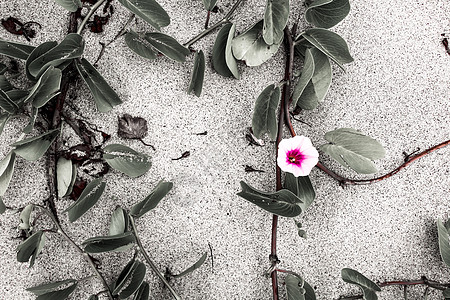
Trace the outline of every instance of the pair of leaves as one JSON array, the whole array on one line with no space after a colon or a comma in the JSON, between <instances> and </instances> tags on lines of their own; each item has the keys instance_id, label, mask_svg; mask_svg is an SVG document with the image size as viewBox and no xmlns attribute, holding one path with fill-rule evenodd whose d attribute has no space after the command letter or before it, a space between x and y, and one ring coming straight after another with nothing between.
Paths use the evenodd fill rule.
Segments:
<instances>
[{"instance_id":1,"label":"pair of leaves","mask_svg":"<svg viewBox=\"0 0 450 300\"><path fill-rule=\"evenodd\" d=\"M59 129L55 129L46 133L33 137L29 138L13 143L11 146L15 147L14 152L22 157L27 160L32 161L36 160L43 156L43 155L54 141L57 137L59 133Z\"/></svg>"},{"instance_id":2,"label":"pair of leaves","mask_svg":"<svg viewBox=\"0 0 450 300\"><path fill-rule=\"evenodd\" d=\"M30 292L31 292L37 296L36 300L63 300L68 298L77 287L78 281L74 279L69 279L46 284L44 284L29 288L25 289Z\"/></svg>"},{"instance_id":3,"label":"pair of leaves","mask_svg":"<svg viewBox=\"0 0 450 300\"><path fill-rule=\"evenodd\" d=\"M369 174L377 172L377 170L372 160L380 159L384 157L385 151L381 144L371 137L367 136L356 130L349 128L342 128L326 133L324 138L331 143L320 146L321 150L328 154L345 167L350 168L359 173L364 174Z\"/></svg>"},{"instance_id":4,"label":"pair of leaves","mask_svg":"<svg viewBox=\"0 0 450 300\"><path fill-rule=\"evenodd\" d=\"M271 84L263 90L261 94L258 97L255 103L255 107L252 120L252 129L254 134L257 138L261 138L262 135L267 132L272 140L276 139L277 131L277 123L276 112L281 95L279 86L274 85L276 84Z\"/></svg>"},{"instance_id":5,"label":"pair of leaves","mask_svg":"<svg viewBox=\"0 0 450 300\"><path fill-rule=\"evenodd\" d=\"M159 31L161 27L169 26L170 22L170 18L165 10L154 0L118 0L122 5L130 11L135 14L154 27Z\"/></svg>"},{"instance_id":6,"label":"pair of leaves","mask_svg":"<svg viewBox=\"0 0 450 300\"><path fill-rule=\"evenodd\" d=\"M348 14L350 10L350 5L349 0L315 0L306 8L305 15L306 21L315 26L325 28L330 28L336 25L344 19Z\"/></svg>"},{"instance_id":7,"label":"pair of leaves","mask_svg":"<svg viewBox=\"0 0 450 300\"><path fill-rule=\"evenodd\" d=\"M266 4L264 17L263 36L265 42L269 45L280 44L283 38L284 33L284 29L287 23L289 16L289 0L276 0L278 1L271 0L267 0Z\"/></svg>"},{"instance_id":8,"label":"pair of leaves","mask_svg":"<svg viewBox=\"0 0 450 300\"><path fill-rule=\"evenodd\" d=\"M301 75L294 89L292 98L293 98L292 104L294 108L298 106L304 109L314 109L325 97L330 86L332 78L332 70L331 65L327 56L315 48L308 49L305 52L305 57L304 64Z\"/></svg>"},{"instance_id":9,"label":"pair of leaves","mask_svg":"<svg viewBox=\"0 0 450 300\"><path fill-rule=\"evenodd\" d=\"M70 195L72 191L76 178L77 172L76 165L73 164L71 160L66 159L63 157L59 157L56 168L57 187L58 191L58 197L64 197Z\"/></svg>"},{"instance_id":10,"label":"pair of leaves","mask_svg":"<svg viewBox=\"0 0 450 300\"><path fill-rule=\"evenodd\" d=\"M337 34L333 32L326 29L320 28L313 28L307 30L300 35L302 36L306 42L299 41L299 45L313 46L326 55L340 67L344 70L343 64L349 63L353 61L353 59L350 54L348 46L344 39Z\"/></svg>"},{"instance_id":11,"label":"pair of leaves","mask_svg":"<svg viewBox=\"0 0 450 300\"><path fill-rule=\"evenodd\" d=\"M118 207L113 213L111 217L109 232L110 237L111 236L118 235L128 232L129 228L129 217L126 211L120 207ZM119 248L115 249L115 251L125 251L133 247L133 243L126 245Z\"/></svg>"},{"instance_id":12,"label":"pair of leaves","mask_svg":"<svg viewBox=\"0 0 450 300\"><path fill-rule=\"evenodd\" d=\"M164 198L167 194L173 187L173 183L171 182L160 181L150 194L142 201L136 204L131 208L130 213L131 216L138 218L142 216L146 213L154 208L158 205L162 198Z\"/></svg>"},{"instance_id":13,"label":"pair of leaves","mask_svg":"<svg viewBox=\"0 0 450 300\"><path fill-rule=\"evenodd\" d=\"M381 291L380 287L376 284L360 273L352 269L346 268L341 270L341 275L343 280L348 283L356 285L362 289L364 300L377 300L378 298L376 292Z\"/></svg>"},{"instance_id":14,"label":"pair of leaves","mask_svg":"<svg viewBox=\"0 0 450 300\"><path fill-rule=\"evenodd\" d=\"M196 52L194 60L194 67L191 76L190 84L188 90L188 94L192 92L193 91L196 96L200 97L202 90L204 78L205 66L205 58L204 54L202 50Z\"/></svg>"},{"instance_id":15,"label":"pair of leaves","mask_svg":"<svg viewBox=\"0 0 450 300\"><path fill-rule=\"evenodd\" d=\"M44 245L45 241L45 235L43 231L37 231L23 242L17 247L17 260L20 262L30 262L30 267L33 266L36 258L40 253Z\"/></svg>"},{"instance_id":16,"label":"pair of leaves","mask_svg":"<svg viewBox=\"0 0 450 300\"><path fill-rule=\"evenodd\" d=\"M286 292L288 300L316 300L314 289L305 281L300 276L288 274L285 279Z\"/></svg>"},{"instance_id":17,"label":"pair of leaves","mask_svg":"<svg viewBox=\"0 0 450 300\"><path fill-rule=\"evenodd\" d=\"M175 61L184 63L186 56L190 54L190 50L180 44L173 38L165 34L157 32L146 33L146 34L142 36L137 33L133 31L129 31L125 37L125 41L128 47L132 50L137 54L143 57L151 60L156 58L158 52Z\"/></svg>"},{"instance_id":18,"label":"pair of leaves","mask_svg":"<svg viewBox=\"0 0 450 300\"><path fill-rule=\"evenodd\" d=\"M92 207L97 203L103 193L106 186L106 182L102 182L102 178L97 178L89 183L75 202L67 208L64 212L68 212L69 220L70 222L74 222L79 218Z\"/></svg>"},{"instance_id":19,"label":"pair of leaves","mask_svg":"<svg viewBox=\"0 0 450 300\"><path fill-rule=\"evenodd\" d=\"M439 218L437 221L438 236L439 248L442 260L443 260L446 265L450 267L450 247L449 236L450 222L448 221L444 224Z\"/></svg>"},{"instance_id":20,"label":"pair of leaves","mask_svg":"<svg viewBox=\"0 0 450 300\"><path fill-rule=\"evenodd\" d=\"M292 192L294 194L303 202L299 204L304 212L311 204L312 204L315 198L315 191L309 178L309 176L302 176L296 177L290 173L286 173L285 180L285 188Z\"/></svg>"},{"instance_id":21,"label":"pair of leaves","mask_svg":"<svg viewBox=\"0 0 450 300\"><path fill-rule=\"evenodd\" d=\"M25 103L31 102L34 108L39 108L43 106L54 97L59 94L60 86L62 75L61 70L51 66L46 69L46 70L39 79L31 90L27 97L24 100Z\"/></svg>"},{"instance_id":22,"label":"pair of leaves","mask_svg":"<svg viewBox=\"0 0 450 300\"><path fill-rule=\"evenodd\" d=\"M118 144L110 144L103 149L104 152L103 157L107 164L113 168L124 173L129 176L134 178L142 175L148 171L151 165L150 157L144 154L138 152L126 146Z\"/></svg>"},{"instance_id":23,"label":"pair of leaves","mask_svg":"<svg viewBox=\"0 0 450 300\"><path fill-rule=\"evenodd\" d=\"M225 77L234 77L238 80L240 77L236 60L233 55L232 50L232 42L235 32L235 25L230 23L222 27L217 36L213 47L212 54L212 64L215 70L221 75Z\"/></svg>"},{"instance_id":24,"label":"pair of leaves","mask_svg":"<svg viewBox=\"0 0 450 300\"><path fill-rule=\"evenodd\" d=\"M26 68L29 75L33 78L37 78L50 66L57 67L61 65L64 67L71 63L73 59L81 57L84 50L84 41L80 34L74 33L70 33L58 44L55 42L47 42L42 44L33 50L26 62Z\"/></svg>"},{"instance_id":25,"label":"pair of leaves","mask_svg":"<svg viewBox=\"0 0 450 300\"><path fill-rule=\"evenodd\" d=\"M113 286L113 290L112 292L113 296L119 295L118 296L119 299L126 299L136 292L137 292L143 281L146 273L146 269L145 265L141 262L133 259L127 264L120 274Z\"/></svg>"},{"instance_id":26,"label":"pair of leaves","mask_svg":"<svg viewBox=\"0 0 450 300\"><path fill-rule=\"evenodd\" d=\"M285 189L280 190L274 193L269 193L257 190L242 181L240 182L242 190L237 195L243 198L265 210L269 212L280 216L289 217L295 217L301 214L302 210L301 206L302 204L302 200L289 190Z\"/></svg>"},{"instance_id":27,"label":"pair of leaves","mask_svg":"<svg viewBox=\"0 0 450 300\"><path fill-rule=\"evenodd\" d=\"M35 48L36 47L20 43L16 43L7 41L0 39L0 54L1 54L14 58L23 59L21 60L26 60Z\"/></svg>"},{"instance_id":28,"label":"pair of leaves","mask_svg":"<svg viewBox=\"0 0 450 300\"><path fill-rule=\"evenodd\" d=\"M0 162L0 197L2 197L5 193L8 187L12 177L14 171L14 167L16 158L16 154L12 151L11 150Z\"/></svg>"},{"instance_id":29,"label":"pair of leaves","mask_svg":"<svg viewBox=\"0 0 450 300\"><path fill-rule=\"evenodd\" d=\"M82 7L82 3L81 0L55 0L55 2L67 10L71 12L75 12L80 8Z\"/></svg>"},{"instance_id":30,"label":"pair of leaves","mask_svg":"<svg viewBox=\"0 0 450 300\"><path fill-rule=\"evenodd\" d=\"M247 66L258 66L265 62L273 56L278 50L281 44L283 35L281 35L281 40L278 42L273 42L272 44L268 44L263 37L263 20L261 20L241 34L236 37L232 40L232 50L233 54L236 59L245 61Z\"/></svg>"},{"instance_id":31,"label":"pair of leaves","mask_svg":"<svg viewBox=\"0 0 450 300\"><path fill-rule=\"evenodd\" d=\"M78 72L88 86L89 90L90 90L97 108L101 112L106 112L110 111L113 107L122 103L122 102L117 94L109 85L104 79L101 75L90 63L90 62L83 58L80 62L77 61L75 65Z\"/></svg>"},{"instance_id":32,"label":"pair of leaves","mask_svg":"<svg viewBox=\"0 0 450 300\"><path fill-rule=\"evenodd\" d=\"M115 251L120 251L124 248L121 247L127 246L135 242L135 235L129 231L124 233L120 234L105 236L99 236L87 239L82 243L86 252L91 253L99 253Z\"/></svg>"}]
</instances>

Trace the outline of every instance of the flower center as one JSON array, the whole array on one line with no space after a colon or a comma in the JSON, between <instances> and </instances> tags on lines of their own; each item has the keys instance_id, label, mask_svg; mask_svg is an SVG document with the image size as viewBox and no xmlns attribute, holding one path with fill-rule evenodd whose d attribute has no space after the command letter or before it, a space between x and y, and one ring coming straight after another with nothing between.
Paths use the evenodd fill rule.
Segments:
<instances>
[{"instance_id":1,"label":"flower center","mask_svg":"<svg viewBox=\"0 0 450 300\"><path fill-rule=\"evenodd\" d=\"M291 164L294 164L300 166L303 161L305 158L303 154L297 149L293 149L287 153L287 162Z\"/></svg>"}]
</instances>

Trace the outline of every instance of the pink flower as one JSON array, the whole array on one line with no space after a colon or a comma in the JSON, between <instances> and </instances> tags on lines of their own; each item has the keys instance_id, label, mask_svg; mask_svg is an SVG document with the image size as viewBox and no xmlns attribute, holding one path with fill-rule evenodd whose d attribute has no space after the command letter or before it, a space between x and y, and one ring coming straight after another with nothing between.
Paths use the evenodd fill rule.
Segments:
<instances>
[{"instance_id":1,"label":"pink flower","mask_svg":"<svg viewBox=\"0 0 450 300\"><path fill-rule=\"evenodd\" d=\"M279 144L278 148L278 152L277 163L282 171L292 173L295 177L302 176L307 176L315 165L318 163L319 154L315 147L312 144L310 139L306 137L302 136L297 136L287 139L283 139Z\"/></svg>"}]
</instances>

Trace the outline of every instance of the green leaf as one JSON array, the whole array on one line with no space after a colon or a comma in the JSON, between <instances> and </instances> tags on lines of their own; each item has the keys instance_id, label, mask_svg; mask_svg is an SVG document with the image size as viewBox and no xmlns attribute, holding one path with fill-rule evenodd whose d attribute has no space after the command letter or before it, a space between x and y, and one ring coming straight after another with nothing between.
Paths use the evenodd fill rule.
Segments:
<instances>
[{"instance_id":1,"label":"green leaf","mask_svg":"<svg viewBox=\"0 0 450 300\"><path fill-rule=\"evenodd\" d=\"M111 217L109 232L109 235L116 235L124 233L128 231L128 221L129 223L128 215L126 211L120 207L118 207L113 213Z\"/></svg>"},{"instance_id":2,"label":"green leaf","mask_svg":"<svg viewBox=\"0 0 450 300\"><path fill-rule=\"evenodd\" d=\"M142 201L136 204L131 208L130 213L133 216L137 218L141 217L143 215L157 206L161 199L165 197L170 190L174 187L172 182L166 182L161 180L149 195Z\"/></svg>"},{"instance_id":3,"label":"green leaf","mask_svg":"<svg viewBox=\"0 0 450 300\"><path fill-rule=\"evenodd\" d=\"M12 177L14 171L14 167L16 158L15 152L11 151L0 161L0 196L4 195L8 187Z\"/></svg>"},{"instance_id":4,"label":"green leaf","mask_svg":"<svg viewBox=\"0 0 450 300\"><path fill-rule=\"evenodd\" d=\"M73 279L66 279L68 280L64 280L45 284L43 284L29 288L25 289L28 291L36 295L37 296L43 295L56 290L61 287L69 284L72 285L77 283L77 280Z\"/></svg>"},{"instance_id":5,"label":"green leaf","mask_svg":"<svg viewBox=\"0 0 450 300\"><path fill-rule=\"evenodd\" d=\"M76 288L77 286L77 282L64 289L59 290L50 292L39 296L35 299L38 300L63 300L68 298L73 292Z\"/></svg>"},{"instance_id":6,"label":"green leaf","mask_svg":"<svg viewBox=\"0 0 450 300\"><path fill-rule=\"evenodd\" d=\"M122 234L111 236L99 236L87 239L82 243L86 252L91 253L100 253L114 251L124 246L131 244L135 242L135 237L132 232L127 232Z\"/></svg>"},{"instance_id":7,"label":"green leaf","mask_svg":"<svg viewBox=\"0 0 450 300\"><path fill-rule=\"evenodd\" d=\"M203 2L204 6L207 11L212 11L215 6L216 6L217 0L203 0Z\"/></svg>"},{"instance_id":8,"label":"green leaf","mask_svg":"<svg viewBox=\"0 0 450 300\"><path fill-rule=\"evenodd\" d=\"M30 54L26 60L25 68L28 79L33 80L37 79L33 76L32 76L29 70L29 65L38 58L42 56L58 45L59 44L55 41L49 41L41 44L34 49Z\"/></svg>"},{"instance_id":9,"label":"green leaf","mask_svg":"<svg viewBox=\"0 0 450 300\"><path fill-rule=\"evenodd\" d=\"M173 38L165 34L156 32L152 32L150 33L146 33L145 36L146 41L148 42L161 53L169 58L178 62L185 62L186 56L190 54L190 50L180 44Z\"/></svg>"},{"instance_id":10,"label":"green leaf","mask_svg":"<svg viewBox=\"0 0 450 300\"><path fill-rule=\"evenodd\" d=\"M316 297L314 289L311 286L308 282L304 281L304 285L303 287L305 290L306 291L305 296L305 300L316 300Z\"/></svg>"},{"instance_id":11,"label":"green leaf","mask_svg":"<svg viewBox=\"0 0 450 300\"><path fill-rule=\"evenodd\" d=\"M6 55L7 56L24 60L26 60L35 47L26 44L10 42L0 39L0 54Z\"/></svg>"},{"instance_id":12,"label":"green leaf","mask_svg":"<svg viewBox=\"0 0 450 300\"><path fill-rule=\"evenodd\" d=\"M374 139L363 134L359 131L349 128L342 128L325 133L325 139L331 143L320 146L321 150L328 154L344 166L362 174L369 174L377 172L377 170L372 160L380 159L384 157L385 151L381 144Z\"/></svg>"},{"instance_id":13,"label":"green leaf","mask_svg":"<svg viewBox=\"0 0 450 300\"><path fill-rule=\"evenodd\" d=\"M15 114L19 109L18 105L9 97L7 93L6 93L2 90L0 90L0 108L4 110L10 114Z\"/></svg>"},{"instance_id":14,"label":"green leaf","mask_svg":"<svg viewBox=\"0 0 450 300\"><path fill-rule=\"evenodd\" d=\"M2 92L7 92L13 89L13 87L6 78L6 76L4 75L0 75L0 90L4 91Z\"/></svg>"},{"instance_id":15,"label":"green leaf","mask_svg":"<svg viewBox=\"0 0 450 300\"><path fill-rule=\"evenodd\" d=\"M264 18L263 37L265 42L269 45L276 44L280 44L283 38L284 33L284 29L287 23L289 16L289 0L276 0L278 1L271 0L267 0L266 3Z\"/></svg>"},{"instance_id":16,"label":"green leaf","mask_svg":"<svg viewBox=\"0 0 450 300\"><path fill-rule=\"evenodd\" d=\"M364 297L363 299L368 300L378 300L377 296L375 292L377 291L381 291L380 287L376 284L360 273L354 270L348 268L344 268L341 272L342 279L347 283L354 284L358 286L362 289Z\"/></svg>"},{"instance_id":17,"label":"green leaf","mask_svg":"<svg viewBox=\"0 0 450 300\"><path fill-rule=\"evenodd\" d=\"M276 84L271 84L263 90L257 99L255 103L255 107L252 120L252 129L254 134L257 138L261 138L262 135L267 132L272 140L276 139L277 131L277 123L276 112L281 95L279 86L274 85Z\"/></svg>"},{"instance_id":18,"label":"green leaf","mask_svg":"<svg viewBox=\"0 0 450 300\"><path fill-rule=\"evenodd\" d=\"M133 13L135 14L154 27L159 31L160 27L164 27L170 25L170 19L166 11L154 0L118 0L122 5Z\"/></svg>"},{"instance_id":19,"label":"green leaf","mask_svg":"<svg viewBox=\"0 0 450 300\"><path fill-rule=\"evenodd\" d=\"M94 99L97 109L101 112L106 112L110 111L113 107L122 103L119 97L116 93L108 84L101 75L87 60L83 58L80 63L78 62L75 64L76 68L81 76L88 86Z\"/></svg>"},{"instance_id":20,"label":"green leaf","mask_svg":"<svg viewBox=\"0 0 450 300\"><path fill-rule=\"evenodd\" d=\"M30 231L32 230L31 221L31 215L34 208L34 206L33 204L29 204L23 209L20 215L20 223L18 227L19 230L23 230Z\"/></svg>"},{"instance_id":21,"label":"green leaf","mask_svg":"<svg viewBox=\"0 0 450 300\"><path fill-rule=\"evenodd\" d=\"M315 0L308 7L305 14L306 21L313 25L317 27L330 28L336 25L344 19L348 14L350 10L350 5L349 0Z\"/></svg>"},{"instance_id":22,"label":"green leaf","mask_svg":"<svg viewBox=\"0 0 450 300\"><path fill-rule=\"evenodd\" d=\"M191 75L191 79L190 84L188 90L188 94L194 91L194 94L198 97L200 97L202 90L204 78L205 66L205 58L204 54L202 50L196 52L194 62L194 67Z\"/></svg>"},{"instance_id":23,"label":"green leaf","mask_svg":"<svg viewBox=\"0 0 450 300\"><path fill-rule=\"evenodd\" d=\"M184 276L192 272L201 266L205 261L207 257L207 252L205 252L199 260L193 265L184 271L178 274L173 276L175 278L179 278Z\"/></svg>"},{"instance_id":24,"label":"green leaf","mask_svg":"<svg viewBox=\"0 0 450 300\"><path fill-rule=\"evenodd\" d=\"M0 198L0 214L2 214L6 211L6 207L3 201L1 195Z\"/></svg>"},{"instance_id":25,"label":"green leaf","mask_svg":"<svg viewBox=\"0 0 450 300\"><path fill-rule=\"evenodd\" d=\"M243 198L265 210L269 212L280 216L289 217L295 217L301 214L302 210L300 205L302 201L294 194L290 191L285 189L280 190L274 193L268 193L254 189L254 188L242 181L240 182L242 190L240 193L236 194Z\"/></svg>"},{"instance_id":26,"label":"green leaf","mask_svg":"<svg viewBox=\"0 0 450 300\"><path fill-rule=\"evenodd\" d=\"M314 48L309 50L305 53L310 53L314 63L314 71L312 76L306 85L304 87L302 77L294 90L293 101L293 106L294 104L304 109L315 109L318 105L325 97L331 84L332 76L332 69L328 57L318 50Z\"/></svg>"},{"instance_id":27,"label":"green leaf","mask_svg":"<svg viewBox=\"0 0 450 300\"><path fill-rule=\"evenodd\" d=\"M37 231L23 242L17 247L17 260L20 262L26 262L30 261L30 265L29 268L33 266L36 258L39 254L42 248L45 241L45 236L43 231Z\"/></svg>"},{"instance_id":28,"label":"green leaf","mask_svg":"<svg viewBox=\"0 0 450 300\"><path fill-rule=\"evenodd\" d=\"M76 12L78 9L82 7L82 4L80 0L56 0L54 1L67 10L71 12Z\"/></svg>"},{"instance_id":29,"label":"green leaf","mask_svg":"<svg viewBox=\"0 0 450 300\"><path fill-rule=\"evenodd\" d=\"M290 173L286 173L285 182L285 188L289 190L299 198L303 201L300 205L304 212L313 202L315 198L315 191L309 178L309 176L302 176L296 177Z\"/></svg>"},{"instance_id":30,"label":"green leaf","mask_svg":"<svg viewBox=\"0 0 450 300\"><path fill-rule=\"evenodd\" d=\"M449 232L445 225L439 218L437 221L439 249L441 256L442 259L447 266L450 266L450 249L449 236Z\"/></svg>"},{"instance_id":31,"label":"green leaf","mask_svg":"<svg viewBox=\"0 0 450 300\"><path fill-rule=\"evenodd\" d=\"M130 281L128 285L119 293L119 299L126 299L129 297L138 290L143 281L146 274L146 267L142 262L136 261L134 264L136 265L130 275ZM116 288L113 293L113 294L117 294L118 293L117 288Z\"/></svg>"},{"instance_id":32,"label":"green leaf","mask_svg":"<svg viewBox=\"0 0 450 300\"><path fill-rule=\"evenodd\" d=\"M133 298L133 300L148 300L149 298L149 284L146 282L142 282L141 286L140 286L138 291L135 294Z\"/></svg>"},{"instance_id":33,"label":"green leaf","mask_svg":"<svg viewBox=\"0 0 450 300\"><path fill-rule=\"evenodd\" d=\"M87 299L90 300L99 300L99 297L96 295L92 295Z\"/></svg>"},{"instance_id":34,"label":"green leaf","mask_svg":"<svg viewBox=\"0 0 450 300\"><path fill-rule=\"evenodd\" d=\"M38 108L43 106L54 97L59 94L61 80L62 76L62 72L58 69L50 66L42 75L32 89L24 101L25 103L32 102L33 107Z\"/></svg>"},{"instance_id":35,"label":"green leaf","mask_svg":"<svg viewBox=\"0 0 450 300\"><path fill-rule=\"evenodd\" d=\"M27 91L15 89L14 89L7 92L6 93L9 98L20 107L21 106L23 105L23 100L28 96L29 92Z\"/></svg>"},{"instance_id":36,"label":"green leaf","mask_svg":"<svg viewBox=\"0 0 450 300\"><path fill-rule=\"evenodd\" d=\"M131 277L138 264L135 259L134 257L132 260L128 262L119 275L116 281L112 283L112 293L114 296L118 294L125 284Z\"/></svg>"},{"instance_id":37,"label":"green leaf","mask_svg":"<svg viewBox=\"0 0 450 300\"><path fill-rule=\"evenodd\" d=\"M37 77L41 74L50 66L56 67L68 61L71 61L75 58L79 58L83 54L84 48L84 42L82 37L78 34L74 33L71 33L66 36L62 42L48 51L44 53L29 63L28 70L31 76Z\"/></svg>"},{"instance_id":38,"label":"green leaf","mask_svg":"<svg viewBox=\"0 0 450 300\"><path fill-rule=\"evenodd\" d=\"M107 163L110 166L116 170L120 171L133 178L140 176L147 172L150 169L151 165L150 157L144 154L138 152L126 146L118 144L110 144L103 149L104 153L103 158Z\"/></svg>"},{"instance_id":39,"label":"green leaf","mask_svg":"<svg viewBox=\"0 0 450 300\"><path fill-rule=\"evenodd\" d=\"M27 160L33 161L38 159L43 156L43 155L54 141L59 133L59 129L55 129L46 133L17 142L11 145L11 146L15 147L14 152L22 157Z\"/></svg>"},{"instance_id":40,"label":"green leaf","mask_svg":"<svg viewBox=\"0 0 450 300\"><path fill-rule=\"evenodd\" d=\"M8 68L5 64L1 63L0 64L0 75L3 75L8 69ZM1 88L1 83L0 86Z\"/></svg>"},{"instance_id":41,"label":"green leaf","mask_svg":"<svg viewBox=\"0 0 450 300\"><path fill-rule=\"evenodd\" d=\"M25 128L23 130L24 133L27 134L31 133L34 127L35 122L38 114L38 108L34 107L32 107L32 111L30 117L29 122Z\"/></svg>"},{"instance_id":42,"label":"green leaf","mask_svg":"<svg viewBox=\"0 0 450 300\"><path fill-rule=\"evenodd\" d=\"M294 88L292 99L292 106L295 108L300 97L313 76L315 68L314 60L311 49L307 48L305 51L305 56L303 68L301 72L301 75L299 79Z\"/></svg>"},{"instance_id":43,"label":"green leaf","mask_svg":"<svg viewBox=\"0 0 450 300\"><path fill-rule=\"evenodd\" d=\"M56 171L57 185L58 193L58 197L63 197L67 195L71 192L75 180L76 174L76 166L72 164L72 160L68 160L63 157L60 157L57 162Z\"/></svg>"},{"instance_id":44,"label":"green leaf","mask_svg":"<svg viewBox=\"0 0 450 300\"><path fill-rule=\"evenodd\" d=\"M153 50L151 46L147 44L147 41L139 36L140 35L135 32L131 30L125 35L125 40L126 44L132 51L141 56L150 60L152 60L156 58L157 57L157 53Z\"/></svg>"},{"instance_id":45,"label":"green leaf","mask_svg":"<svg viewBox=\"0 0 450 300\"><path fill-rule=\"evenodd\" d=\"M239 79L239 74L237 69L237 65L232 53L230 40L234 37L235 27L232 23L228 23L222 27L217 36L213 47L212 54L212 61L213 67L217 73L225 77L233 77ZM230 69L233 68L233 70Z\"/></svg>"},{"instance_id":46,"label":"green leaf","mask_svg":"<svg viewBox=\"0 0 450 300\"><path fill-rule=\"evenodd\" d=\"M265 42L262 34L263 28L263 19L248 29L243 33L234 38L232 42L232 51L237 60L244 60L247 66L258 66L262 64L268 60L277 52L281 42L269 45Z\"/></svg>"},{"instance_id":47,"label":"green leaf","mask_svg":"<svg viewBox=\"0 0 450 300\"><path fill-rule=\"evenodd\" d=\"M102 178L97 178L90 182L83 191L79 197L76 202L69 206L64 212L68 212L69 220L70 222L74 222L79 218L92 207L95 205L103 193L106 185L106 183L102 182Z\"/></svg>"},{"instance_id":48,"label":"green leaf","mask_svg":"<svg viewBox=\"0 0 450 300\"><path fill-rule=\"evenodd\" d=\"M443 293L444 299L446 300L450 299L450 288L448 288L444 290Z\"/></svg>"},{"instance_id":49,"label":"green leaf","mask_svg":"<svg viewBox=\"0 0 450 300\"><path fill-rule=\"evenodd\" d=\"M8 113L0 113L0 135L1 135L6 124L10 119L11 117L12 116Z\"/></svg>"},{"instance_id":50,"label":"green leaf","mask_svg":"<svg viewBox=\"0 0 450 300\"><path fill-rule=\"evenodd\" d=\"M304 285L304 281L301 277L288 274L285 279L286 291L287 296L287 300L305 300L305 295L306 291L303 287Z\"/></svg>"},{"instance_id":51,"label":"green leaf","mask_svg":"<svg viewBox=\"0 0 450 300\"><path fill-rule=\"evenodd\" d=\"M343 64L349 63L354 61L349 52L348 46L344 39L337 34L333 32L326 29L320 28L313 28L307 30L302 36L310 43L315 47L326 55L343 69Z\"/></svg>"}]
</instances>

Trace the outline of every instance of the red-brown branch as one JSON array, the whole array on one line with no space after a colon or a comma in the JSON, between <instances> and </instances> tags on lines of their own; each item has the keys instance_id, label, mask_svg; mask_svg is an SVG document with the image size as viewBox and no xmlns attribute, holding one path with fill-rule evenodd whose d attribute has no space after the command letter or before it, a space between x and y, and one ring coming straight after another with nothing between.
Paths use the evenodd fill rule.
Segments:
<instances>
[{"instance_id":1,"label":"red-brown branch","mask_svg":"<svg viewBox=\"0 0 450 300\"><path fill-rule=\"evenodd\" d=\"M394 175L415 161L429 154L450 144L450 140L446 141L425 150L415 155L408 157L403 164L398 167L390 172L382 176L371 179L362 179L360 180L356 179L352 179L346 178L337 174L333 171L329 169L319 162L316 166L317 167L336 180L342 185L362 185L369 184L381 181L390 177Z\"/></svg>"}]
</instances>

